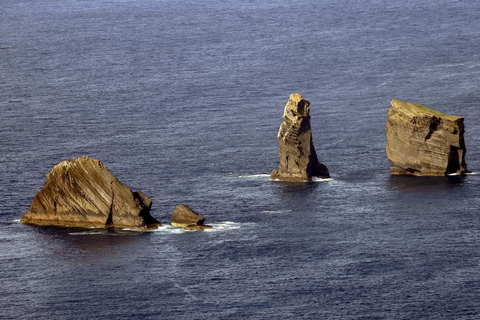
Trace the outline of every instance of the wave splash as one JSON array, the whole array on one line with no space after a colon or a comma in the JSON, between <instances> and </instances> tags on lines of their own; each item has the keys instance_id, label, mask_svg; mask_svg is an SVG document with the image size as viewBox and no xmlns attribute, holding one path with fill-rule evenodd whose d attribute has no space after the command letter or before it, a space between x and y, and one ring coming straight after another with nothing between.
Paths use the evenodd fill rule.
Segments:
<instances>
[{"instance_id":1,"label":"wave splash","mask_svg":"<svg viewBox=\"0 0 480 320\"><path fill-rule=\"evenodd\" d=\"M257 178L261 178L270 179L271 175L269 174L254 174L252 175L241 175L237 177L240 178L253 178L253 179Z\"/></svg>"},{"instance_id":2,"label":"wave splash","mask_svg":"<svg viewBox=\"0 0 480 320\"><path fill-rule=\"evenodd\" d=\"M238 176L238 178L257 179L275 181L281 181L277 179L271 179L271 175L269 174L254 174L252 175L242 175ZM331 181L334 179L330 178L324 178L312 177L312 181L310 182L324 182Z\"/></svg>"},{"instance_id":3,"label":"wave splash","mask_svg":"<svg viewBox=\"0 0 480 320\"><path fill-rule=\"evenodd\" d=\"M224 221L226 222L212 223L207 224L214 228L202 230L204 232L210 233L213 232L219 232L240 229L246 223L238 223L230 221ZM168 225L163 226L149 232L161 232L166 233L177 234L191 232L197 232L193 230L184 230L183 227Z\"/></svg>"}]
</instances>

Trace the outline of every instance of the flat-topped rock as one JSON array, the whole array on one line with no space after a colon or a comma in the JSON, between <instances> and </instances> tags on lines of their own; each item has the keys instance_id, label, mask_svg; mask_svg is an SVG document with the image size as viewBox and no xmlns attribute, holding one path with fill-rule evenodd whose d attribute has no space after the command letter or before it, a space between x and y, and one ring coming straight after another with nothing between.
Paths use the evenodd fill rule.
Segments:
<instances>
[{"instance_id":1,"label":"flat-topped rock","mask_svg":"<svg viewBox=\"0 0 480 320\"><path fill-rule=\"evenodd\" d=\"M391 173L395 175L438 176L453 174L461 175L468 172L465 160L466 149L464 139L464 118L445 114L418 104L409 103L398 100L392 100L386 125L386 151L390 164Z\"/></svg>"},{"instance_id":2,"label":"flat-topped rock","mask_svg":"<svg viewBox=\"0 0 480 320\"><path fill-rule=\"evenodd\" d=\"M151 199L139 191L133 192L123 184L98 160L84 156L79 158L64 161L55 166L48 174L47 179L42 190L36 194L29 209L20 221L28 224L68 227L97 228L114 227L124 228L128 227L148 229L146 228L156 228L162 224L150 215L150 211L152 203Z\"/></svg>"},{"instance_id":3,"label":"flat-topped rock","mask_svg":"<svg viewBox=\"0 0 480 320\"><path fill-rule=\"evenodd\" d=\"M302 98L300 94L294 92L290 97L285 107L283 117L284 121L281 125L278 134L280 163L279 168L272 171L271 176L272 179L283 181L311 181L313 177L326 178L330 177L327 167L319 162L313 144L310 122L309 107L310 103Z\"/></svg>"}]
</instances>

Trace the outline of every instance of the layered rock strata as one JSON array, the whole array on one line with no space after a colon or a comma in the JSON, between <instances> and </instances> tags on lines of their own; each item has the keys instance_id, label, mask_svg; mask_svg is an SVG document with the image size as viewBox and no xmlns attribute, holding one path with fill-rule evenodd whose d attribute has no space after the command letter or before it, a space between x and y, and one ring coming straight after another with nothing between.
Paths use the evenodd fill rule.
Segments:
<instances>
[{"instance_id":1,"label":"layered rock strata","mask_svg":"<svg viewBox=\"0 0 480 320\"><path fill-rule=\"evenodd\" d=\"M79 158L64 161L55 166L47 176L43 189L34 196L33 202L25 215L21 218L21 222L39 225L46 225L66 227L99 228L117 227L121 228L130 227L147 229L148 228L156 228L162 224L150 215L150 211L152 203L151 199L139 191L133 192L123 184L98 160L84 156Z\"/></svg>"},{"instance_id":2,"label":"layered rock strata","mask_svg":"<svg viewBox=\"0 0 480 320\"><path fill-rule=\"evenodd\" d=\"M213 227L204 224L205 220L203 216L194 211L186 205L181 204L176 206L173 212L172 216L172 220L171 224L175 226L181 226L185 230L195 230L202 231L206 229L212 228Z\"/></svg>"},{"instance_id":3,"label":"layered rock strata","mask_svg":"<svg viewBox=\"0 0 480 320\"><path fill-rule=\"evenodd\" d=\"M284 181L311 181L313 177L326 178L330 177L327 167L319 162L313 145L309 112L310 110L308 101L304 100L299 93L291 94L285 108L283 116L284 121L281 125L278 134L278 140L280 144L279 151L280 164L278 169L273 170L271 174L272 179Z\"/></svg>"},{"instance_id":4,"label":"layered rock strata","mask_svg":"<svg viewBox=\"0 0 480 320\"><path fill-rule=\"evenodd\" d=\"M453 174L461 175L468 172L465 160L466 149L464 139L464 118L445 114L428 108L418 104L409 103L398 100L392 100L386 125L386 151L390 164L391 173L395 175L438 176Z\"/></svg>"}]
</instances>

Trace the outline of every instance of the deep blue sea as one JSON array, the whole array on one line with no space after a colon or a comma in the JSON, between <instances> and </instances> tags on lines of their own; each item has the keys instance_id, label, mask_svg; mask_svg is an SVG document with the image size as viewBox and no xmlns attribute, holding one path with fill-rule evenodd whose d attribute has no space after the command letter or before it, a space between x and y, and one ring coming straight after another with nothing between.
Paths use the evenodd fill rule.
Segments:
<instances>
[{"instance_id":1,"label":"deep blue sea","mask_svg":"<svg viewBox=\"0 0 480 320\"><path fill-rule=\"evenodd\" d=\"M417 103L443 112L465 117L468 169L480 173L480 3L476 0L389 1L385 0L210 1L180 0L0 0L0 319L446 319L480 319L480 174L461 177L420 178L391 176L385 150L385 123L392 98ZM152 215L164 224L155 232L62 229L28 226L19 222L56 163L84 155L101 160L122 183L153 198ZM282 183L269 180L268 173L279 166L277 133L289 94L298 92L311 103L313 141L320 161L328 167L333 180L310 183ZM203 232L187 232L169 225L175 205L184 203L203 215L215 229Z\"/></svg>"}]
</instances>

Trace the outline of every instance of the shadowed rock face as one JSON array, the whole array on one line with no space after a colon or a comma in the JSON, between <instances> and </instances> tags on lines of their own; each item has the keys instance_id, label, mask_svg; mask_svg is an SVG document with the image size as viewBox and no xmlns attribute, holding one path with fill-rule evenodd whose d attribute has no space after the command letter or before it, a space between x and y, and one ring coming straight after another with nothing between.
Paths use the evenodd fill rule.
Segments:
<instances>
[{"instance_id":1,"label":"shadowed rock face","mask_svg":"<svg viewBox=\"0 0 480 320\"><path fill-rule=\"evenodd\" d=\"M204 224L205 218L204 220L203 216L192 210L192 209L185 205L180 204L176 206L173 212L172 216L172 220L171 224L175 226L180 226L185 227L182 229L189 230L195 230L200 231L211 228L213 227Z\"/></svg>"},{"instance_id":2,"label":"shadowed rock face","mask_svg":"<svg viewBox=\"0 0 480 320\"><path fill-rule=\"evenodd\" d=\"M444 114L417 104L409 103L398 100L392 100L388 115L386 127L386 150L390 165L391 173L395 175L440 176L451 174L464 174L468 172L465 160L466 149L464 141L464 118Z\"/></svg>"},{"instance_id":3,"label":"shadowed rock face","mask_svg":"<svg viewBox=\"0 0 480 320\"><path fill-rule=\"evenodd\" d=\"M64 161L55 166L47 176L47 180L42 190L36 194L31 206L21 221L30 224L69 227L95 228L116 227L154 228L162 225L149 214L152 203L151 199L139 191L134 192L117 180L109 170L98 160L84 156L79 158Z\"/></svg>"},{"instance_id":4,"label":"shadowed rock face","mask_svg":"<svg viewBox=\"0 0 480 320\"><path fill-rule=\"evenodd\" d=\"M283 181L311 181L312 177L326 178L330 177L327 167L319 162L313 145L311 132L309 110L309 102L302 99L301 95L297 93L291 95L285 107L283 117L284 121L281 125L278 134L278 140L280 144L279 151L280 162L279 168L272 171L271 178Z\"/></svg>"}]
</instances>

